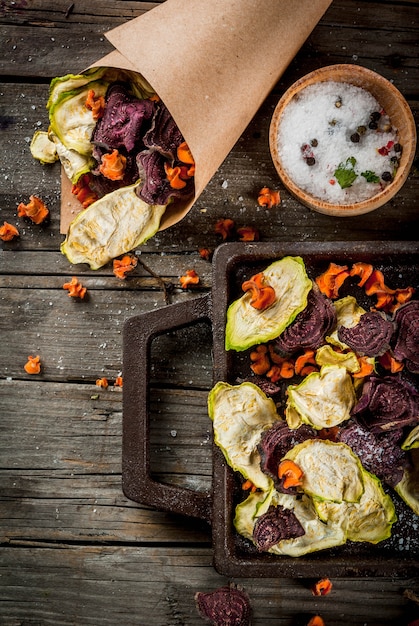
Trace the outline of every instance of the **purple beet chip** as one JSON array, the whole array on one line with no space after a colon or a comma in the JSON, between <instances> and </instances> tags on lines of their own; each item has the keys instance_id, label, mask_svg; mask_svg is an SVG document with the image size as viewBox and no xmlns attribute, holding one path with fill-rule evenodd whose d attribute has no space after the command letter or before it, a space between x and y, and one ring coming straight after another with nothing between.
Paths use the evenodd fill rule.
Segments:
<instances>
[{"instance_id":1,"label":"purple beet chip","mask_svg":"<svg viewBox=\"0 0 419 626\"><path fill-rule=\"evenodd\" d=\"M419 374L419 301L415 300L407 303L396 310L394 317L394 321L396 325L396 342L393 353L395 358L400 361L404 361L407 368L411 373Z\"/></svg>"},{"instance_id":2,"label":"purple beet chip","mask_svg":"<svg viewBox=\"0 0 419 626\"><path fill-rule=\"evenodd\" d=\"M257 548L261 551L266 551L283 540L299 537L305 534L305 531L294 512L279 505L280 506L270 506L267 512L258 517L253 530L253 539Z\"/></svg>"},{"instance_id":3,"label":"purple beet chip","mask_svg":"<svg viewBox=\"0 0 419 626\"><path fill-rule=\"evenodd\" d=\"M195 602L200 615L214 626L250 626L251 622L251 608L250 601L247 594L241 589L234 584L230 584L208 593L198 592L195 595Z\"/></svg>"},{"instance_id":4,"label":"purple beet chip","mask_svg":"<svg viewBox=\"0 0 419 626\"><path fill-rule=\"evenodd\" d=\"M313 289L309 292L305 309L298 314L295 319L273 343L274 349L277 353L284 356L292 354L300 349L317 349L322 345L324 338L334 327L336 323L336 311L331 301L324 296L314 285Z\"/></svg>"},{"instance_id":5,"label":"purple beet chip","mask_svg":"<svg viewBox=\"0 0 419 626\"><path fill-rule=\"evenodd\" d=\"M383 355L389 348L394 329L393 323L385 317L385 315L377 311L371 311L363 314L355 326L348 328L344 326L340 326L338 330L338 338L350 348L358 354L362 356L375 357Z\"/></svg>"}]
</instances>

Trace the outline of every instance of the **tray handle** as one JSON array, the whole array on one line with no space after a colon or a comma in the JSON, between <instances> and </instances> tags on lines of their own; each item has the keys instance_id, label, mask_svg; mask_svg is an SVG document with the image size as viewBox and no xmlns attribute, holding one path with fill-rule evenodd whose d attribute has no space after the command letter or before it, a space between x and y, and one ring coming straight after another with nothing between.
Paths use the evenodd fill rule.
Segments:
<instances>
[{"instance_id":1,"label":"tray handle","mask_svg":"<svg viewBox=\"0 0 419 626\"><path fill-rule=\"evenodd\" d=\"M203 319L211 320L211 301L209 293L200 297L169 305L165 308L152 311L130 318L125 322L123 337L123 430L122 453L122 488L125 495L131 500L171 512L211 521L211 495L206 492L195 491L191 489L158 481L150 475L150 415L149 404L150 352L153 339L171 330L184 327Z\"/></svg>"}]
</instances>

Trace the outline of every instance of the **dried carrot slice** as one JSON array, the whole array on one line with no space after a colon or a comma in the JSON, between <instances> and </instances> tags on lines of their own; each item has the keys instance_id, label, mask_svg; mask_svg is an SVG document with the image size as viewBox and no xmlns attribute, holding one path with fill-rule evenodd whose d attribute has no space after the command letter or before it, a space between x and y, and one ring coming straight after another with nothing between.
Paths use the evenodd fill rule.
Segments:
<instances>
[{"instance_id":1,"label":"dried carrot slice","mask_svg":"<svg viewBox=\"0 0 419 626\"><path fill-rule=\"evenodd\" d=\"M102 388L107 389L109 385L108 379L106 377L102 377L102 378L96 380L96 386L98 386Z\"/></svg>"},{"instance_id":2,"label":"dried carrot slice","mask_svg":"<svg viewBox=\"0 0 419 626\"><path fill-rule=\"evenodd\" d=\"M187 270L185 275L181 276L179 279L180 284L183 289L187 288L190 285L196 285L198 284L200 279L198 275L195 270L191 269L192 270Z\"/></svg>"},{"instance_id":3,"label":"dried carrot slice","mask_svg":"<svg viewBox=\"0 0 419 626\"><path fill-rule=\"evenodd\" d=\"M295 362L295 373L298 375L305 376L314 371L318 371L318 367L315 360L315 351L312 349L306 349L303 354L298 357Z\"/></svg>"},{"instance_id":4,"label":"dried carrot slice","mask_svg":"<svg viewBox=\"0 0 419 626\"><path fill-rule=\"evenodd\" d=\"M123 180L125 173L126 166L127 162L127 158L123 155L118 152L115 148L111 153L107 153L102 156L100 165L99 170L103 176L113 181Z\"/></svg>"},{"instance_id":5,"label":"dried carrot slice","mask_svg":"<svg viewBox=\"0 0 419 626\"><path fill-rule=\"evenodd\" d=\"M253 362L250 366L251 370L257 375L263 375L267 373L271 366L268 354L268 348L264 345L258 345L255 350L250 353L250 360Z\"/></svg>"},{"instance_id":6,"label":"dried carrot slice","mask_svg":"<svg viewBox=\"0 0 419 626\"><path fill-rule=\"evenodd\" d=\"M302 485L303 471L293 460L286 459L281 461L278 467L278 478L283 479L283 487L286 489L297 486Z\"/></svg>"},{"instance_id":7,"label":"dried carrot slice","mask_svg":"<svg viewBox=\"0 0 419 626\"><path fill-rule=\"evenodd\" d=\"M30 201L26 206L23 202L18 205L18 217L27 217L36 224L42 223L49 215L49 211L44 202L37 196L31 195L30 197Z\"/></svg>"},{"instance_id":8,"label":"dried carrot slice","mask_svg":"<svg viewBox=\"0 0 419 626\"><path fill-rule=\"evenodd\" d=\"M213 254L210 249L206 248L202 248L199 250L199 254L202 259L210 261Z\"/></svg>"},{"instance_id":9,"label":"dried carrot slice","mask_svg":"<svg viewBox=\"0 0 419 626\"><path fill-rule=\"evenodd\" d=\"M87 288L82 285L78 280L77 277L73 276L70 282L68 282L63 285L63 289L69 290L68 297L74 297L82 299L86 296Z\"/></svg>"},{"instance_id":10,"label":"dried carrot slice","mask_svg":"<svg viewBox=\"0 0 419 626\"><path fill-rule=\"evenodd\" d=\"M285 359L283 359L282 363L278 363L273 365L267 373L267 377L272 381L270 382L276 382L281 379L288 379L293 377L295 372L293 362Z\"/></svg>"},{"instance_id":11,"label":"dried carrot slice","mask_svg":"<svg viewBox=\"0 0 419 626\"><path fill-rule=\"evenodd\" d=\"M195 164L195 163L194 159L187 143L184 141L178 146L177 151L177 156L180 162L188 164L193 165Z\"/></svg>"},{"instance_id":12,"label":"dried carrot slice","mask_svg":"<svg viewBox=\"0 0 419 626\"><path fill-rule=\"evenodd\" d=\"M258 202L259 206L266 206L267 208L271 208L280 204L280 195L279 191L272 190L268 187L264 187L259 191L258 198Z\"/></svg>"},{"instance_id":13,"label":"dried carrot slice","mask_svg":"<svg viewBox=\"0 0 419 626\"><path fill-rule=\"evenodd\" d=\"M24 366L24 370L29 374L31 375L35 374L39 374L41 370L41 366L40 359L39 355L35 356L28 356L28 358L27 362Z\"/></svg>"},{"instance_id":14,"label":"dried carrot slice","mask_svg":"<svg viewBox=\"0 0 419 626\"><path fill-rule=\"evenodd\" d=\"M312 617L307 624L307 626L325 626L325 623L322 617L318 615L316 615Z\"/></svg>"},{"instance_id":15,"label":"dried carrot slice","mask_svg":"<svg viewBox=\"0 0 419 626\"><path fill-rule=\"evenodd\" d=\"M182 171L181 167L177 166L175 167L171 167L165 163L164 166L167 178L171 187L175 189L181 189L185 187L187 183L182 177Z\"/></svg>"},{"instance_id":16,"label":"dried carrot slice","mask_svg":"<svg viewBox=\"0 0 419 626\"><path fill-rule=\"evenodd\" d=\"M396 373L404 369L404 363L397 361L391 353L388 351L381 356L379 358L380 365L385 369L390 371L392 373Z\"/></svg>"},{"instance_id":17,"label":"dried carrot slice","mask_svg":"<svg viewBox=\"0 0 419 626\"><path fill-rule=\"evenodd\" d=\"M346 279L350 274L347 266L341 266L332 262L331 262L327 270L320 275L316 277L315 281L322 293L332 299L338 298L340 288Z\"/></svg>"},{"instance_id":18,"label":"dried carrot slice","mask_svg":"<svg viewBox=\"0 0 419 626\"><path fill-rule=\"evenodd\" d=\"M92 115L94 120L98 120L103 116L105 108L105 100L104 95L96 96L94 90L90 89L88 92L87 97L85 103L86 108L92 111Z\"/></svg>"},{"instance_id":19,"label":"dried carrot slice","mask_svg":"<svg viewBox=\"0 0 419 626\"><path fill-rule=\"evenodd\" d=\"M311 587L312 594L315 596L321 596L328 595L331 591L333 586L331 581L327 578L322 578L313 584Z\"/></svg>"},{"instance_id":20,"label":"dried carrot slice","mask_svg":"<svg viewBox=\"0 0 419 626\"><path fill-rule=\"evenodd\" d=\"M350 272L350 276L360 276L360 281L358 282L358 286L362 287L371 275L374 269L373 265L368 263L361 262L357 262L352 265Z\"/></svg>"},{"instance_id":21,"label":"dried carrot slice","mask_svg":"<svg viewBox=\"0 0 419 626\"><path fill-rule=\"evenodd\" d=\"M76 196L77 199L85 209L98 199L98 195L90 188L90 178L89 174L85 174L79 178L77 182L73 184L71 190L72 194Z\"/></svg>"},{"instance_id":22,"label":"dried carrot slice","mask_svg":"<svg viewBox=\"0 0 419 626\"><path fill-rule=\"evenodd\" d=\"M373 373L374 369L374 365L369 360L368 362L368 357L367 357L361 356L363 357L358 357L358 362L360 366L360 370L357 372L353 373L353 378L363 378Z\"/></svg>"},{"instance_id":23,"label":"dried carrot slice","mask_svg":"<svg viewBox=\"0 0 419 626\"><path fill-rule=\"evenodd\" d=\"M233 234L235 226L235 222L229 218L222 218L216 222L214 230L215 230L215 233L220 234L224 240L230 238Z\"/></svg>"},{"instance_id":24,"label":"dried carrot slice","mask_svg":"<svg viewBox=\"0 0 419 626\"><path fill-rule=\"evenodd\" d=\"M259 241L260 235L258 229L253 226L245 226L237 228L237 232L240 241Z\"/></svg>"},{"instance_id":25,"label":"dried carrot slice","mask_svg":"<svg viewBox=\"0 0 419 626\"><path fill-rule=\"evenodd\" d=\"M274 302L276 297L274 288L267 284L263 271L251 277L249 280L243 282L242 289L245 292L250 291L251 293L250 305L257 310L264 310L270 306Z\"/></svg>"},{"instance_id":26,"label":"dried carrot slice","mask_svg":"<svg viewBox=\"0 0 419 626\"><path fill-rule=\"evenodd\" d=\"M114 275L121 279L126 279L126 274L134 270L137 265L137 258L132 255L125 255L120 259L113 259L113 271Z\"/></svg>"},{"instance_id":27,"label":"dried carrot slice","mask_svg":"<svg viewBox=\"0 0 419 626\"><path fill-rule=\"evenodd\" d=\"M17 228L11 224L6 221L5 220L3 226L0 227L0 239L4 241L10 241L14 238L18 236L19 236L19 232Z\"/></svg>"},{"instance_id":28,"label":"dried carrot slice","mask_svg":"<svg viewBox=\"0 0 419 626\"><path fill-rule=\"evenodd\" d=\"M242 490L246 491L250 490L253 494L257 489L256 486L248 479L242 483Z\"/></svg>"}]
</instances>

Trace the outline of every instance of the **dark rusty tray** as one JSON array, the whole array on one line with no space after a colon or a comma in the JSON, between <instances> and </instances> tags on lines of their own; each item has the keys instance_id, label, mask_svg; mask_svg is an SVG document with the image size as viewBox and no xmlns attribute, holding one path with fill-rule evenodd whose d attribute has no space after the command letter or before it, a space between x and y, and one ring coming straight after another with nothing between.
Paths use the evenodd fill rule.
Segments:
<instances>
[{"instance_id":1,"label":"dark rusty tray","mask_svg":"<svg viewBox=\"0 0 419 626\"><path fill-rule=\"evenodd\" d=\"M377 545L349 543L344 546L296 558L259 553L235 532L232 522L239 489L237 478L225 462L221 452L214 444L212 490L208 493L196 492L186 488L159 482L152 477L150 470L149 377L150 348L154 338L171 330L188 326L200 320L210 320L213 331L213 379L235 383L238 377L246 375L244 355L224 351L225 314L228 304L240 294L242 281L284 255L303 256L309 276L313 277L325 269L331 261L342 264L350 264L356 261L370 262L383 271L389 286L414 286L419 292L419 244L415 242L330 242L326 243L285 243L225 244L218 248L213 258L213 286L210 294L131 318L124 324L123 361L124 366L122 479L124 494L134 501L168 511L206 520L212 524L215 569L221 574L238 577L399 576L407 577L419 574L419 518L392 492L398 516L391 537Z\"/></svg>"}]
</instances>

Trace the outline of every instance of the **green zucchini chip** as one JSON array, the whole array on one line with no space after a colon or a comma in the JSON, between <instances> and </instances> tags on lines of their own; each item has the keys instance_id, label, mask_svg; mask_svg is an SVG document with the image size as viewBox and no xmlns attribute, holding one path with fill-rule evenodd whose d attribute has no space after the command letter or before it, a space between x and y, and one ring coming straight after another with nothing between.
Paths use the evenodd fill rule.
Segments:
<instances>
[{"instance_id":1,"label":"green zucchini chip","mask_svg":"<svg viewBox=\"0 0 419 626\"><path fill-rule=\"evenodd\" d=\"M96 97L105 96L108 86L107 82L100 80L88 83L71 91L63 91L58 98L49 108L50 127L52 131L66 148L77 151L80 155L90 156L92 152L92 145L91 140L92 134L97 122L91 110L85 106L86 100L89 92L92 88Z\"/></svg>"},{"instance_id":2,"label":"green zucchini chip","mask_svg":"<svg viewBox=\"0 0 419 626\"><path fill-rule=\"evenodd\" d=\"M61 245L61 251L73 264L82 263L88 263L92 269L98 269L114 258L131 250L146 241L157 232L161 218L167 206L150 205L139 198L135 191L137 184L118 189L101 198L77 215L70 225L66 239Z\"/></svg>"},{"instance_id":3,"label":"green zucchini chip","mask_svg":"<svg viewBox=\"0 0 419 626\"><path fill-rule=\"evenodd\" d=\"M270 306L263 310L259 310L250 305L252 295L249 291L231 304L227 311L226 333L225 346L227 350L243 351L254 345L271 340L280 335L283 331L307 305L307 296L312 288L312 283L307 274L303 260L299 257L293 257L287 256L273 263L263 271L267 284L275 290L275 300Z\"/></svg>"},{"instance_id":4,"label":"green zucchini chip","mask_svg":"<svg viewBox=\"0 0 419 626\"><path fill-rule=\"evenodd\" d=\"M260 441L263 431L270 427L275 421L280 419L273 400L267 397L261 389L252 383L247 382L236 386L223 382L218 382L209 393L208 400L208 410L209 416L213 423L214 441L220 447L228 463L235 471L239 471L245 478L250 480L256 487L268 491L272 485L272 480L260 469L260 457L257 447Z\"/></svg>"},{"instance_id":5,"label":"green zucchini chip","mask_svg":"<svg viewBox=\"0 0 419 626\"><path fill-rule=\"evenodd\" d=\"M397 519L393 502L389 496L385 494L380 480L375 476L363 469L364 491L359 501L355 503L344 502L340 503L314 499L314 505L319 516L324 522L340 525L346 533L349 540L356 542L367 542L375 544L384 540L391 536L392 525Z\"/></svg>"},{"instance_id":6,"label":"green zucchini chip","mask_svg":"<svg viewBox=\"0 0 419 626\"><path fill-rule=\"evenodd\" d=\"M419 448L419 424L413 428L402 443L401 448L404 450L409 450L415 448Z\"/></svg>"},{"instance_id":7,"label":"green zucchini chip","mask_svg":"<svg viewBox=\"0 0 419 626\"><path fill-rule=\"evenodd\" d=\"M312 372L298 385L288 385L287 392L286 419L290 428L298 428L303 422L318 430L335 426L349 419L351 410L356 401L355 391L353 386L352 379L346 368L340 365L324 365L319 372Z\"/></svg>"},{"instance_id":8,"label":"green zucchini chip","mask_svg":"<svg viewBox=\"0 0 419 626\"><path fill-rule=\"evenodd\" d=\"M344 443L318 439L310 439L296 445L285 455L284 459L290 459L300 467L303 473L302 482L300 489L305 493L320 500L328 500L334 502L358 502L364 492L363 468L357 456L352 452L351 448Z\"/></svg>"},{"instance_id":9,"label":"green zucchini chip","mask_svg":"<svg viewBox=\"0 0 419 626\"><path fill-rule=\"evenodd\" d=\"M357 357L354 352L338 352L333 349L331 345L324 345L317 349L315 356L315 361L320 367L324 365L340 365L346 368L348 372L353 373L360 371L360 365ZM375 359L371 359L372 363Z\"/></svg>"},{"instance_id":10,"label":"green zucchini chip","mask_svg":"<svg viewBox=\"0 0 419 626\"><path fill-rule=\"evenodd\" d=\"M48 133L44 131L36 131L33 136L30 145L30 151L33 157L42 164L51 164L58 160L59 156L55 144L50 138Z\"/></svg>"}]
</instances>

